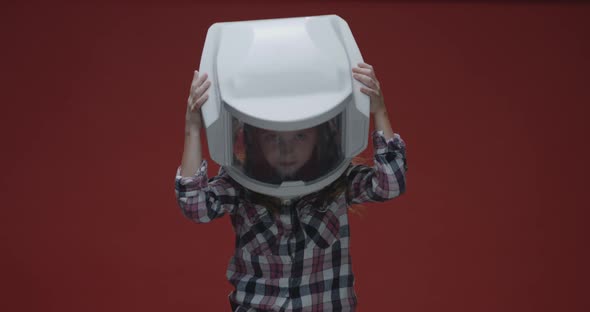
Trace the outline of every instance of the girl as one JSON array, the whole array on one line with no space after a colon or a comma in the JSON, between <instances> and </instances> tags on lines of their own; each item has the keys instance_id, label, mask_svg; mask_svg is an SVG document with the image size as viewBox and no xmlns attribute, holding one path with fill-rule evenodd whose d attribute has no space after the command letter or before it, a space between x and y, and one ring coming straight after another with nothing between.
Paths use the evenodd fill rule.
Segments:
<instances>
[{"instance_id":1,"label":"girl","mask_svg":"<svg viewBox=\"0 0 590 312\"><path fill-rule=\"evenodd\" d=\"M405 144L399 135L392 131L378 80L371 64L361 63L352 70L353 77L364 84L360 91L370 96L375 130L372 134L374 150L374 167L351 164L343 175L322 190L291 200L281 200L246 189L231 178L222 167L217 175L208 181L207 162L202 158L200 132L202 124L200 108L208 98L207 91L211 84L206 73L201 75L195 70L186 112L184 151L181 166L176 170L175 191L179 205L185 216L198 223L208 222L229 213L236 236L235 251L227 270L227 279L235 287L228 297L233 311L354 311L357 302L354 290L354 281L349 250L348 209L350 205L370 201L384 201L398 196L405 192L405 174L407 170ZM304 179L314 170L325 170L317 166L329 166L329 162L317 161L339 157L321 135L333 127L329 123L298 131L272 131L256 128L243 127L245 147L244 169L262 180L279 176L283 181Z\"/></svg>"}]
</instances>

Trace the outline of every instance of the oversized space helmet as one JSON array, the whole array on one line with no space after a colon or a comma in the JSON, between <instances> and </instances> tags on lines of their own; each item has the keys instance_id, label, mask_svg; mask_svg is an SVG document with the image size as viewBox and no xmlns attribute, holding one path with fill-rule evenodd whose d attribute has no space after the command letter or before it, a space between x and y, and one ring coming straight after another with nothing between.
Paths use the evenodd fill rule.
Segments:
<instances>
[{"instance_id":1,"label":"oversized space helmet","mask_svg":"<svg viewBox=\"0 0 590 312\"><path fill-rule=\"evenodd\" d=\"M322 189L342 175L352 159L367 147L369 120L369 97L360 92L361 83L353 79L351 69L363 60L347 22L335 15L320 16L217 23L209 27L201 59L200 72L207 73L212 83L208 99L202 107L202 112L211 158L225 169L233 179L252 191L281 198L289 198L308 194Z\"/></svg>"}]
</instances>

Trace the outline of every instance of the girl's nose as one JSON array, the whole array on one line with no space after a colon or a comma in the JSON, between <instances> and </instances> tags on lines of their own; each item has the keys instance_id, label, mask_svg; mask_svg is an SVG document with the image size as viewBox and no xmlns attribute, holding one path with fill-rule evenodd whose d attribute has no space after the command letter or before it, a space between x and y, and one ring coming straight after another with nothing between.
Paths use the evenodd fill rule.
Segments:
<instances>
[{"instance_id":1,"label":"girl's nose","mask_svg":"<svg viewBox=\"0 0 590 312\"><path fill-rule=\"evenodd\" d=\"M281 137L279 141L279 150L281 153L282 154L289 154L293 151L294 147L293 141L292 143L291 140L287 140L286 138Z\"/></svg>"}]
</instances>

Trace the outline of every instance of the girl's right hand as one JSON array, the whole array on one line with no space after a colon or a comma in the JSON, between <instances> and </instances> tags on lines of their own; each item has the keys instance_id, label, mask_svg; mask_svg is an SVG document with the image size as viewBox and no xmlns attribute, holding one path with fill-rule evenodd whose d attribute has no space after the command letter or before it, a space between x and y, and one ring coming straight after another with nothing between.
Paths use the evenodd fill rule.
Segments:
<instances>
[{"instance_id":1,"label":"girl's right hand","mask_svg":"<svg viewBox=\"0 0 590 312\"><path fill-rule=\"evenodd\" d=\"M205 103L208 98L208 94L206 92L212 83L208 80L207 81L208 76L206 73L199 75L198 71L195 70L193 80L191 84L190 92L187 105L186 118L186 122L187 126L196 126L199 130L202 126L201 106Z\"/></svg>"}]
</instances>

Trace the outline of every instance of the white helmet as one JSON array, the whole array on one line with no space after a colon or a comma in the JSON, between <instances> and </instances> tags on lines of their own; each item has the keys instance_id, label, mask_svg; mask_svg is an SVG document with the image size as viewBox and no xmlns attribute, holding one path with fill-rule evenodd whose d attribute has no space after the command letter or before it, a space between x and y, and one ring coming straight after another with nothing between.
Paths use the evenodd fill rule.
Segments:
<instances>
[{"instance_id":1,"label":"white helmet","mask_svg":"<svg viewBox=\"0 0 590 312\"><path fill-rule=\"evenodd\" d=\"M284 198L299 196L320 190L338 178L344 171L352 158L364 150L367 144L369 123L369 97L360 92L361 83L352 78L352 68L363 60L347 23L336 15L322 16L216 23L209 27L201 59L200 72L207 73L212 83L208 99L202 107L202 111L211 158L226 169L230 176L245 187L259 193Z\"/></svg>"}]
</instances>

